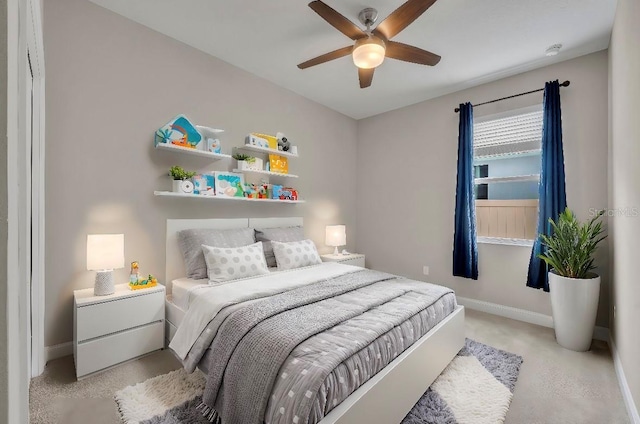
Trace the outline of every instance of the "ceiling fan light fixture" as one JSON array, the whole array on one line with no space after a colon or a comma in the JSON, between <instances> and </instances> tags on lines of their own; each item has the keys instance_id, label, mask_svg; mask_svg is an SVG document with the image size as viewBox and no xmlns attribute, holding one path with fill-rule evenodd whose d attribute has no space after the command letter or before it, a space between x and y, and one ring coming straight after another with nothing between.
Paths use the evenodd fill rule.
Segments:
<instances>
[{"instance_id":1,"label":"ceiling fan light fixture","mask_svg":"<svg viewBox=\"0 0 640 424\"><path fill-rule=\"evenodd\" d=\"M545 55L548 56L554 56L558 55L562 47L562 44L555 44L551 46L545 51Z\"/></svg>"},{"instance_id":2,"label":"ceiling fan light fixture","mask_svg":"<svg viewBox=\"0 0 640 424\"><path fill-rule=\"evenodd\" d=\"M371 36L357 40L353 49L352 55L354 64L359 68L364 69L370 69L378 67L384 60L386 47L384 41L378 37L374 36Z\"/></svg>"}]
</instances>

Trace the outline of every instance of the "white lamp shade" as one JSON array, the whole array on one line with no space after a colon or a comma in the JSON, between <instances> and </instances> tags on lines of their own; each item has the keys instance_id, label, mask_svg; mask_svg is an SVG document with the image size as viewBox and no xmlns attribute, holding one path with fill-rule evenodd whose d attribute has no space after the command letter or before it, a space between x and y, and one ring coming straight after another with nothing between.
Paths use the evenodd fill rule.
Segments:
<instances>
[{"instance_id":1,"label":"white lamp shade","mask_svg":"<svg viewBox=\"0 0 640 424\"><path fill-rule=\"evenodd\" d=\"M124 234L96 234L87 236L87 270L112 270L124 267Z\"/></svg>"},{"instance_id":2,"label":"white lamp shade","mask_svg":"<svg viewBox=\"0 0 640 424\"><path fill-rule=\"evenodd\" d=\"M327 246L342 246L346 245L346 229L345 225L335 225L331 226L327 226L326 229L326 242L325 240Z\"/></svg>"},{"instance_id":3,"label":"white lamp shade","mask_svg":"<svg viewBox=\"0 0 640 424\"><path fill-rule=\"evenodd\" d=\"M386 51L384 42L379 38L375 36L371 36L366 38L362 38L356 41L352 54L353 62L358 68L365 69L370 69L375 68L381 64L384 60Z\"/></svg>"}]
</instances>

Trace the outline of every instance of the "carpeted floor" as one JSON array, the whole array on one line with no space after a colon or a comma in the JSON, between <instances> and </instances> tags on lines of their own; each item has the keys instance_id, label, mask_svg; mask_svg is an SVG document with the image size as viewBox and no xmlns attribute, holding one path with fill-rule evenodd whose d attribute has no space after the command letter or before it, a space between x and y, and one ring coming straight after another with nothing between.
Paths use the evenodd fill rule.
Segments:
<instances>
[{"instance_id":1,"label":"carpeted floor","mask_svg":"<svg viewBox=\"0 0 640 424\"><path fill-rule=\"evenodd\" d=\"M511 401L522 361L520 356L466 338L464 347L437 378L404 418L401 424L490 424L503 423ZM117 392L115 397L123 420L128 423L153 424L210 424L199 409L206 380L204 374L197 372L188 375L182 368L125 388ZM271 422L285 422L275 416ZM295 423L300 421L296 414L291 421ZM301 415L307 416L308 411Z\"/></svg>"},{"instance_id":2,"label":"carpeted floor","mask_svg":"<svg viewBox=\"0 0 640 424\"><path fill-rule=\"evenodd\" d=\"M524 360L506 420L509 424L552 424L556 423L571 424L607 423L620 424L629 422L618 385L611 356L605 343L595 342L591 352L577 353L566 350L555 343L554 330L474 311L466 310L466 336L478 341L522 356ZM95 423L116 424L120 422L113 396L115 392L127 386L176 369L180 366L169 351L162 351L122 365L76 383L72 356L49 362L43 375L32 380L30 392L31 423Z\"/></svg>"}]
</instances>

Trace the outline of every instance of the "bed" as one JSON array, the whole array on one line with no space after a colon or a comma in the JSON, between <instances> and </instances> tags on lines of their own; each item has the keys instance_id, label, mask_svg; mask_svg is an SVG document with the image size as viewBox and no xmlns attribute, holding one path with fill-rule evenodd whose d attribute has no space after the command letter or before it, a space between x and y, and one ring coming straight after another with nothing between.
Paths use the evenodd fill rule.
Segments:
<instances>
[{"instance_id":1,"label":"bed","mask_svg":"<svg viewBox=\"0 0 640 424\"><path fill-rule=\"evenodd\" d=\"M345 357L331 359L338 365L325 375L322 385L312 393L286 384L280 378L287 375L287 370L295 370L303 358L319 366L325 365L322 361L329 361L332 351L318 353L323 343L332 342L329 331L337 332L358 342L348 329L356 325L355 331L384 322L376 313L395 313L363 305L363 313L301 341L283 363L273 387L271 398L265 401L264 417L259 421L267 424L282 422L356 423L399 423L415 403L461 348L464 343L464 308L456 305L453 293L434 292L433 303L393 327L381 330L347 353ZM167 220L166 268L167 294L166 307L166 338L168 343L173 339L178 328L184 321L190 306L201 294L211 292L206 279L196 280L183 278L186 274L177 240L178 232L185 229L204 228L226 229L241 228L272 228L302 225L302 218L236 219L182 220ZM330 278L352 280L371 279L371 283L358 289L370 291L384 283L384 296L390 290L401 290L404 285L417 284L406 279L390 280L381 273L366 271L346 265L327 263L312 269L303 269L260 277L260 281L242 283L248 287L264 287L263 281L292 281L296 284L306 278ZM297 402L296 392L313 400L308 408L312 413L301 417L290 412L285 402ZM209 374L208 364L214 363L211 349L207 349L198 359L197 367ZM342 300L354 304L366 296L361 294ZM402 298L403 302L411 306L412 298ZM416 297L426 303L426 293Z\"/></svg>"}]
</instances>

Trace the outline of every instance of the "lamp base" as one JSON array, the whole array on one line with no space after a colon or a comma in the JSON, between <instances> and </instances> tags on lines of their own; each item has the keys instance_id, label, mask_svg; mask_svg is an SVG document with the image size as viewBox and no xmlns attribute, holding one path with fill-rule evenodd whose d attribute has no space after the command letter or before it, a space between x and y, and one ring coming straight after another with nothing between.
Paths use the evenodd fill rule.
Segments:
<instances>
[{"instance_id":1,"label":"lamp base","mask_svg":"<svg viewBox=\"0 0 640 424\"><path fill-rule=\"evenodd\" d=\"M107 270L103 271L97 271L94 288L94 295L99 296L103 296L112 294L115 292L115 288L112 270Z\"/></svg>"},{"instance_id":2,"label":"lamp base","mask_svg":"<svg viewBox=\"0 0 640 424\"><path fill-rule=\"evenodd\" d=\"M338 246L335 246L333 254L334 256L338 256L339 254Z\"/></svg>"}]
</instances>

